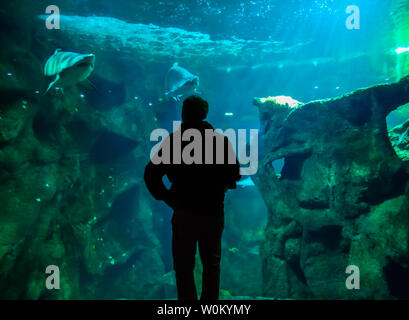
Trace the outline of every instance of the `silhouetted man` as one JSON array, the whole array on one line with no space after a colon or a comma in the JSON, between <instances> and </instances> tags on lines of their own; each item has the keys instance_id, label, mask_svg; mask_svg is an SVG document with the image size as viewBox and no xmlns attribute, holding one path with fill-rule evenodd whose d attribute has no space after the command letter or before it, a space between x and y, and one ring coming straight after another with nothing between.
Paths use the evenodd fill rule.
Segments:
<instances>
[{"instance_id":1,"label":"silhouetted man","mask_svg":"<svg viewBox=\"0 0 409 320\"><path fill-rule=\"evenodd\" d=\"M232 147L227 138L220 134L214 132L212 127L209 123L204 121L208 113L208 103L198 96L193 95L187 98L183 103L181 127L162 142L158 152L146 167L144 176L146 185L151 193L156 199L165 201L174 211L172 222L173 237L172 242L172 249L178 294L179 300L197 300L197 294L194 279L194 272L196 249L198 243L200 257L203 265L202 288L201 300L217 300L219 296L221 249L221 238L224 227L224 201L225 191L236 188L236 181L240 180L240 169ZM165 174L173 185L169 190L164 186L162 179ZM196 148L189 148L192 142L201 137L201 144L196 144ZM158 161L168 157L168 164ZM185 134L190 137L190 141L185 137L181 139ZM181 140L179 149L177 142Z\"/></svg>"}]
</instances>

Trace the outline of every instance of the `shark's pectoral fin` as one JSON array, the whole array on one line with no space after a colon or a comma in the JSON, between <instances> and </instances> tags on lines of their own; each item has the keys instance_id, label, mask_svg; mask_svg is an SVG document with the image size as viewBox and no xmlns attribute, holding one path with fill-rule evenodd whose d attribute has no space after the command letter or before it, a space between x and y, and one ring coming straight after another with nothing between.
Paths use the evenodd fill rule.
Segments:
<instances>
[{"instance_id":1,"label":"shark's pectoral fin","mask_svg":"<svg viewBox=\"0 0 409 320\"><path fill-rule=\"evenodd\" d=\"M51 82L47 89L44 93L43 95L46 95L48 92L56 83L60 78L60 77L59 73L54 80L54 81Z\"/></svg>"},{"instance_id":2,"label":"shark's pectoral fin","mask_svg":"<svg viewBox=\"0 0 409 320\"><path fill-rule=\"evenodd\" d=\"M175 101L175 102L179 101L178 96L176 95L174 95L174 93L170 91L168 92L166 92L165 95L165 99L168 101Z\"/></svg>"},{"instance_id":3,"label":"shark's pectoral fin","mask_svg":"<svg viewBox=\"0 0 409 320\"><path fill-rule=\"evenodd\" d=\"M172 99L177 102L180 102L183 96L184 95L175 95L177 96L173 96Z\"/></svg>"}]
</instances>

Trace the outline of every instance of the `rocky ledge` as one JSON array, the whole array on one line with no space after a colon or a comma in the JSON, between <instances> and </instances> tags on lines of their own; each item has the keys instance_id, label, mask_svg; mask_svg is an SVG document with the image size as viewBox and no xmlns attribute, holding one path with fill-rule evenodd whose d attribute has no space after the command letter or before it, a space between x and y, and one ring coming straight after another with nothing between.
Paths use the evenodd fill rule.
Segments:
<instances>
[{"instance_id":1,"label":"rocky ledge","mask_svg":"<svg viewBox=\"0 0 409 320\"><path fill-rule=\"evenodd\" d=\"M408 122L388 132L385 118L391 111L409 102L409 76L396 83L362 89L338 98L316 101L304 104L287 97L255 98L254 102L260 113L262 143L264 147L260 160L258 174L254 179L263 196L268 208L269 216L265 241L261 251L263 262L263 295L281 298L369 299L398 298L408 298L409 251L408 246L409 215L408 182ZM358 266L360 273L359 290L346 288L346 268L351 265Z\"/></svg>"}]
</instances>

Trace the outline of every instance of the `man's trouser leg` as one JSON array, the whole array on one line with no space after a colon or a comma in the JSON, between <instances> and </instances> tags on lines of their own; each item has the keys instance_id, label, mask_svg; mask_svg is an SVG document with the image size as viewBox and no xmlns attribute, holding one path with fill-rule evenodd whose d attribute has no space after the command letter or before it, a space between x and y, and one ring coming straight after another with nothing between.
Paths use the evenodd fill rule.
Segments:
<instances>
[{"instance_id":1,"label":"man's trouser leg","mask_svg":"<svg viewBox=\"0 0 409 320\"><path fill-rule=\"evenodd\" d=\"M217 300L219 296L220 278L221 245L222 234L224 227L224 218L222 215L217 217L204 217L202 223L202 227L199 233L199 251L203 267L202 284L202 291L201 300Z\"/></svg>"},{"instance_id":2,"label":"man's trouser leg","mask_svg":"<svg viewBox=\"0 0 409 320\"><path fill-rule=\"evenodd\" d=\"M179 300L198 300L194 277L195 258L197 242L197 235L195 231L193 217L189 214L183 214L183 212L175 212L172 219L172 228L173 232L172 243L172 250L174 262L174 267L176 274L176 281Z\"/></svg>"}]
</instances>

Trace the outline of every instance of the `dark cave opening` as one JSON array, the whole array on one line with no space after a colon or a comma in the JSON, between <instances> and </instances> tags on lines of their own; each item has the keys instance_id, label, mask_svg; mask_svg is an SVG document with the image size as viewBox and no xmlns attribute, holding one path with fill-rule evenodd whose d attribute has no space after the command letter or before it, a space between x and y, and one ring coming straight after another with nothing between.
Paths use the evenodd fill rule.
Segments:
<instances>
[{"instance_id":1,"label":"dark cave opening","mask_svg":"<svg viewBox=\"0 0 409 320\"><path fill-rule=\"evenodd\" d=\"M303 166L305 160L311 156L310 152L306 153L302 153L291 155L292 156L287 156L284 161L284 165L281 172L281 178L284 179L293 180L297 180L301 179L301 174Z\"/></svg>"},{"instance_id":2,"label":"dark cave opening","mask_svg":"<svg viewBox=\"0 0 409 320\"><path fill-rule=\"evenodd\" d=\"M342 226L330 225L329 226L325 226L317 230L309 232L309 236L312 242L319 242L325 245L325 247L331 250L336 250L340 248L340 244L342 240Z\"/></svg>"},{"instance_id":3,"label":"dark cave opening","mask_svg":"<svg viewBox=\"0 0 409 320\"><path fill-rule=\"evenodd\" d=\"M394 297L404 300L409 300L409 268L406 268L399 264L391 260L390 259L388 263L383 269L383 270L387 283L390 293Z\"/></svg>"},{"instance_id":4,"label":"dark cave opening","mask_svg":"<svg viewBox=\"0 0 409 320\"><path fill-rule=\"evenodd\" d=\"M299 259L295 260L297 261L288 262L288 264L295 275L299 281L305 285L307 285L307 281L304 272L301 267Z\"/></svg>"},{"instance_id":5,"label":"dark cave opening","mask_svg":"<svg viewBox=\"0 0 409 320\"><path fill-rule=\"evenodd\" d=\"M409 178L409 175L406 171L405 167L401 167L391 176L385 175L385 178L380 177L376 179L369 181L367 190L361 194L360 200L372 204L378 204L383 202L390 198L399 196L405 194L406 186L407 182Z\"/></svg>"},{"instance_id":6,"label":"dark cave opening","mask_svg":"<svg viewBox=\"0 0 409 320\"><path fill-rule=\"evenodd\" d=\"M359 127L362 126L369 121L372 115L371 107L370 109L369 107L362 102L365 101L362 97L363 93L356 93L357 97L351 97L351 101L346 113L346 117L350 122L352 124Z\"/></svg>"}]
</instances>

